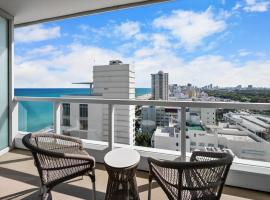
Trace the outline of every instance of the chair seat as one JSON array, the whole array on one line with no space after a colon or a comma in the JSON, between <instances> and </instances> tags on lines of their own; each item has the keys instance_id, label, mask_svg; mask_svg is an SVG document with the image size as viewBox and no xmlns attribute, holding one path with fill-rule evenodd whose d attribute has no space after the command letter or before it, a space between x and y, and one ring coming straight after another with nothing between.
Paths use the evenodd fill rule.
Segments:
<instances>
[{"instance_id":1,"label":"chair seat","mask_svg":"<svg viewBox=\"0 0 270 200\"><path fill-rule=\"evenodd\" d=\"M90 164L80 165L79 164L81 164L81 162L77 161L77 162L75 161L71 164L74 165L78 164L78 165L80 166L64 168L59 170L43 170L42 172L43 176L43 181L44 185L55 185L55 183L59 182L60 179L62 182L71 178L83 175L87 172L92 168Z\"/></svg>"}]
</instances>

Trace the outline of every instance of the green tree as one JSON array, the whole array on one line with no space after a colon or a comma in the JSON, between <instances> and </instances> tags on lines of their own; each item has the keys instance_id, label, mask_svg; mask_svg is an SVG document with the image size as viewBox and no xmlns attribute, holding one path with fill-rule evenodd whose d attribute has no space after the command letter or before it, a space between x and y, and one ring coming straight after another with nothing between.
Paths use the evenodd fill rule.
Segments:
<instances>
[{"instance_id":1,"label":"green tree","mask_svg":"<svg viewBox=\"0 0 270 200\"><path fill-rule=\"evenodd\" d=\"M148 133L136 133L135 136L135 142L136 146L138 146L151 147L151 135Z\"/></svg>"}]
</instances>

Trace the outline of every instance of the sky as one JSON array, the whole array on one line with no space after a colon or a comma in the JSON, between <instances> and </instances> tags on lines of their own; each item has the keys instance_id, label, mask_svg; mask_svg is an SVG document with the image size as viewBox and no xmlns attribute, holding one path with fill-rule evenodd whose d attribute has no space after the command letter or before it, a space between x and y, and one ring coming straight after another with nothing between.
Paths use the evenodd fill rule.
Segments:
<instances>
[{"instance_id":1,"label":"sky","mask_svg":"<svg viewBox=\"0 0 270 200\"><path fill-rule=\"evenodd\" d=\"M82 87L71 83L75 82L92 81L92 65L106 65L111 60L120 60L131 65L135 71L136 87L151 87L151 73L156 73L160 70L169 73L169 82L183 85L190 83L199 87L211 84L223 87L252 84L257 87L270 87L270 0L206 0L202 1L194 0L175 0L173 1L85 16L39 24L15 29L15 88L59 88Z\"/></svg>"}]
</instances>

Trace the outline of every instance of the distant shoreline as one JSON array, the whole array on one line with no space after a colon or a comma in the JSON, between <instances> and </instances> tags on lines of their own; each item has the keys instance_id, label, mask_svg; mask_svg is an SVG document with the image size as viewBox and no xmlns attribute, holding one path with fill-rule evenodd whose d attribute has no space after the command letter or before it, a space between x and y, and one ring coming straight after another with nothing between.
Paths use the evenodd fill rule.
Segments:
<instances>
[{"instance_id":1,"label":"distant shoreline","mask_svg":"<svg viewBox=\"0 0 270 200\"><path fill-rule=\"evenodd\" d=\"M149 100L151 97L151 93L146 93L148 94L143 94L139 96L136 97L137 100Z\"/></svg>"}]
</instances>

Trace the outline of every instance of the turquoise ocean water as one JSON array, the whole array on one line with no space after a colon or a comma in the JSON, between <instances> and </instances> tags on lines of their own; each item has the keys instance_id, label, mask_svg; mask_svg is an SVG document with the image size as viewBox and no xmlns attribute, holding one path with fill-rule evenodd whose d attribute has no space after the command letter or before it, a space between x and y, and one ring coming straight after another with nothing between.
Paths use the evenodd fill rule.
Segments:
<instances>
[{"instance_id":1,"label":"turquoise ocean water","mask_svg":"<svg viewBox=\"0 0 270 200\"><path fill-rule=\"evenodd\" d=\"M42 129L53 125L53 104L48 102L19 102L19 131L25 131L30 132L37 131ZM91 91L87 88L16 88L15 91L15 96L43 97L58 97L66 95L89 95ZM136 88L136 96L140 96L151 92L151 88Z\"/></svg>"}]
</instances>

